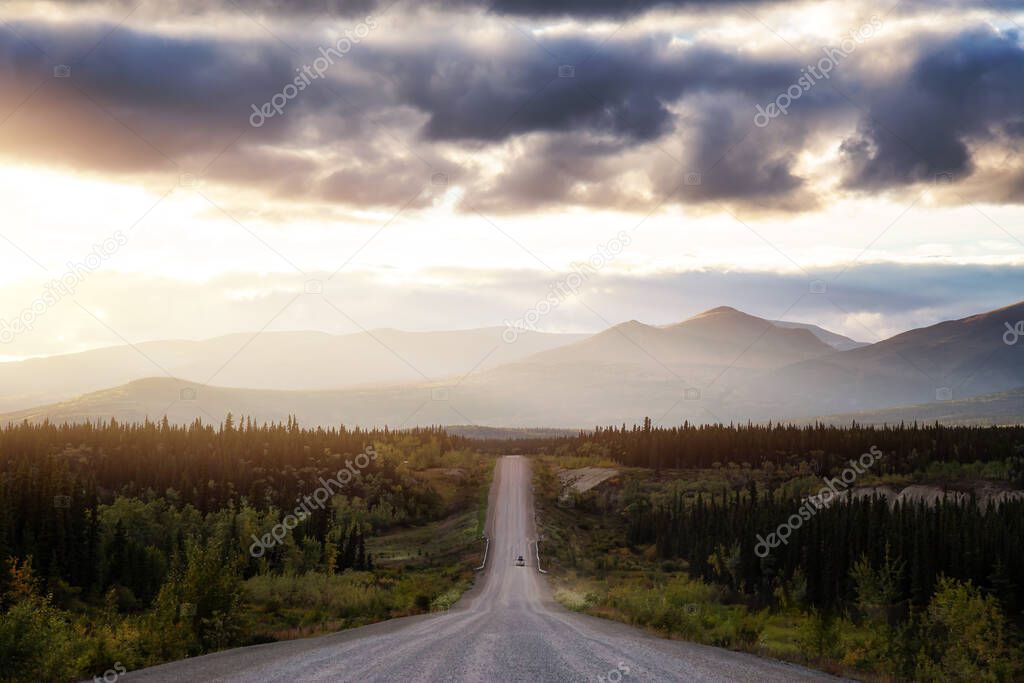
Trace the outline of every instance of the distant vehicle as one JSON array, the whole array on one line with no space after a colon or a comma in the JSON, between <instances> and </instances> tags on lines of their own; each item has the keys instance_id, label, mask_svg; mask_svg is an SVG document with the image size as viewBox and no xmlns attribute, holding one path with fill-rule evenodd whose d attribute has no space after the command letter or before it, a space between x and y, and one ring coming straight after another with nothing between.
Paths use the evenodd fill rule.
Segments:
<instances>
[{"instance_id":1,"label":"distant vehicle","mask_svg":"<svg viewBox=\"0 0 1024 683\"><path fill-rule=\"evenodd\" d=\"M515 564L520 567L525 566L525 561L523 556L519 555L516 560Z\"/></svg>"}]
</instances>

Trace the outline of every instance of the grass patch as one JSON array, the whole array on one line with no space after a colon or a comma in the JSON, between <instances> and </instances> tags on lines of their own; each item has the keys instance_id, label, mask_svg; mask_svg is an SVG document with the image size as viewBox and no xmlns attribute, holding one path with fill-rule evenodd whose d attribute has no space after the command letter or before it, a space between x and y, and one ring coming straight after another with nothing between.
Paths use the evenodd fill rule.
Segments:
<instances>
[{"instance_id":1,"label":"grass patch","mask_svg":"<svg viewBox=\"0 0 1024 683\"><path fill-rule=\"evenodd\" d=\"M475 503L459 513L438 521L412 527L398 528L367 540L366 549L373 557L375 566L383 568L425 568L452 565L473 568L482 561L484 549L482 538L486 522L488 494L496 460L490 460L475 494ZM438 488L444 480L443 470L433 469L425 475L434 479L433 485Z\"/></svg>"},{"instance_id":2,"label":"grass patch","mask_svg":"<svg viewBox=\"0 0 1024 683\"><path fill-rule=\"evenodd\" d=\"M254 624L252 639L256 642L291 639L356 627L388 619L444 609L453 604L472 583L472 575L456 569L409 572L359 572L349 571L339 574L308 573L300 575L264 575L254 577L243 583L246 596L252 608L249 616Z\"/></svg>"},{"instance_id":3,"label":"grass patch","mask_svg":"<svg viewBox=\"0 0 1024 683\"><path fill-rule=\"evenodd\" d=\"M372 553L375 565L379 567L426 567L447 564L465 559L469 563L477 554L481 554L478 514L478 510L472 509L437 522L393 531L367 540L367 552Z\"/></svg>"}]
</instances>

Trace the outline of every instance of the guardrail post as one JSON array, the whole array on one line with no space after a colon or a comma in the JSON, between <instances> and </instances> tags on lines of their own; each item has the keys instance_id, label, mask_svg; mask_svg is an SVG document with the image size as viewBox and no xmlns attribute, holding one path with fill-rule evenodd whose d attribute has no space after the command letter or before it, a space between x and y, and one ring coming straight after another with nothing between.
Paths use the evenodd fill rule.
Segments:
<instances>
[{"instance_id":1,"label":"guardrail post","mask_svg":"<svg viewBox=\"0 0 1024 683\"><path fill-rule=\"evenodd\" d=\"M478 571L483 570L486 564L486 561L489 549L489 538L484 534L483 538L486 542L485 546L485 550L482 562L482 564L473 571Z\"/></svg>"},{"instance_id":2,"label":"guardrail post","mask_svg":"<svg viewBox=\"0 0 1024 683\"><path fill-rule=\"evenodd\" d=\"M537 564L537 568L539 572L543 574L547 574L548 572L542 569L540 565L539 550L539 539L535 543L535 547Z\"/></svg>"}]
</instances>

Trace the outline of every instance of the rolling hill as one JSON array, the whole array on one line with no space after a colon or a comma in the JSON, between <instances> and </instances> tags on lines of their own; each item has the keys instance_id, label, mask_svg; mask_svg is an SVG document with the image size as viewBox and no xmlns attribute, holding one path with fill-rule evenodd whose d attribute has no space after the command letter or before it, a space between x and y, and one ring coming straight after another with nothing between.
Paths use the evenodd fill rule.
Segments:
<instances>
[{"instance_id":1,"label":"rolling hill","mask_svg":"<svg viewBox=\"0 0 1024 683\"><path fill-rule=\"evenodd\" d=\"M234 334L201 341L174 340L149 342L0 364L0 411L11 411L66 400L91 392L154 376L172 376L190 382L256 389L299 390L327 390L369 385L416 382L464 374L508 362L579 340L583 335L522 332L513 344L502 341L503 328L496 327L454 331L410 332L386 329L342 335L313 332L264 332L260 334Z\"/></svg>"},{"instance_id":2,"label":"rolling hill","mask_svg":"<svg viewBox=\"0 0 1024 683\"><path fill-rule=\"evenodd\" d=\"M927 423L938 422L949 425L967 425L980 426L1021 424L1024 420L1024 387L1009 391L982 395L969 398L895 407L863 412L823 416L814 419L832 424L847 425L854 421L867 425L877 425L919 422Z\"/></svg>"}]
</instances>

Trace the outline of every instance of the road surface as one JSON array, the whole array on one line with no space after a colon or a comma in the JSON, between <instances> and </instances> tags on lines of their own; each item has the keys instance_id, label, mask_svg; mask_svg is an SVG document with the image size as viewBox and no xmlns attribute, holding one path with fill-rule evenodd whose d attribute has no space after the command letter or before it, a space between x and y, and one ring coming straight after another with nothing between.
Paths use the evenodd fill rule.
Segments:
<instances>
[{"instance_id":1,"label":"road surface","mask_svg":"<svg viewBox=\"0 0 1024 683\"><path fill-rule=\"evenodd\" d=\"M482 579L447 613L397 619L326 636L236 649L128 673L125 680L174 683L182 681L294 682L339 681L398 683L433 681L562 683L587 681L612 683L754 681L758 682L837 681L834 677L772 660L689 643L661 639L625 625L567 611L554 603L544 576L538 572L531 544L535 534L528 459L509 455L499 460L490 496L487 524L491 547ZM529 559L526 567L514 566L519 554Z\"/></svg>"}]
</instances>

